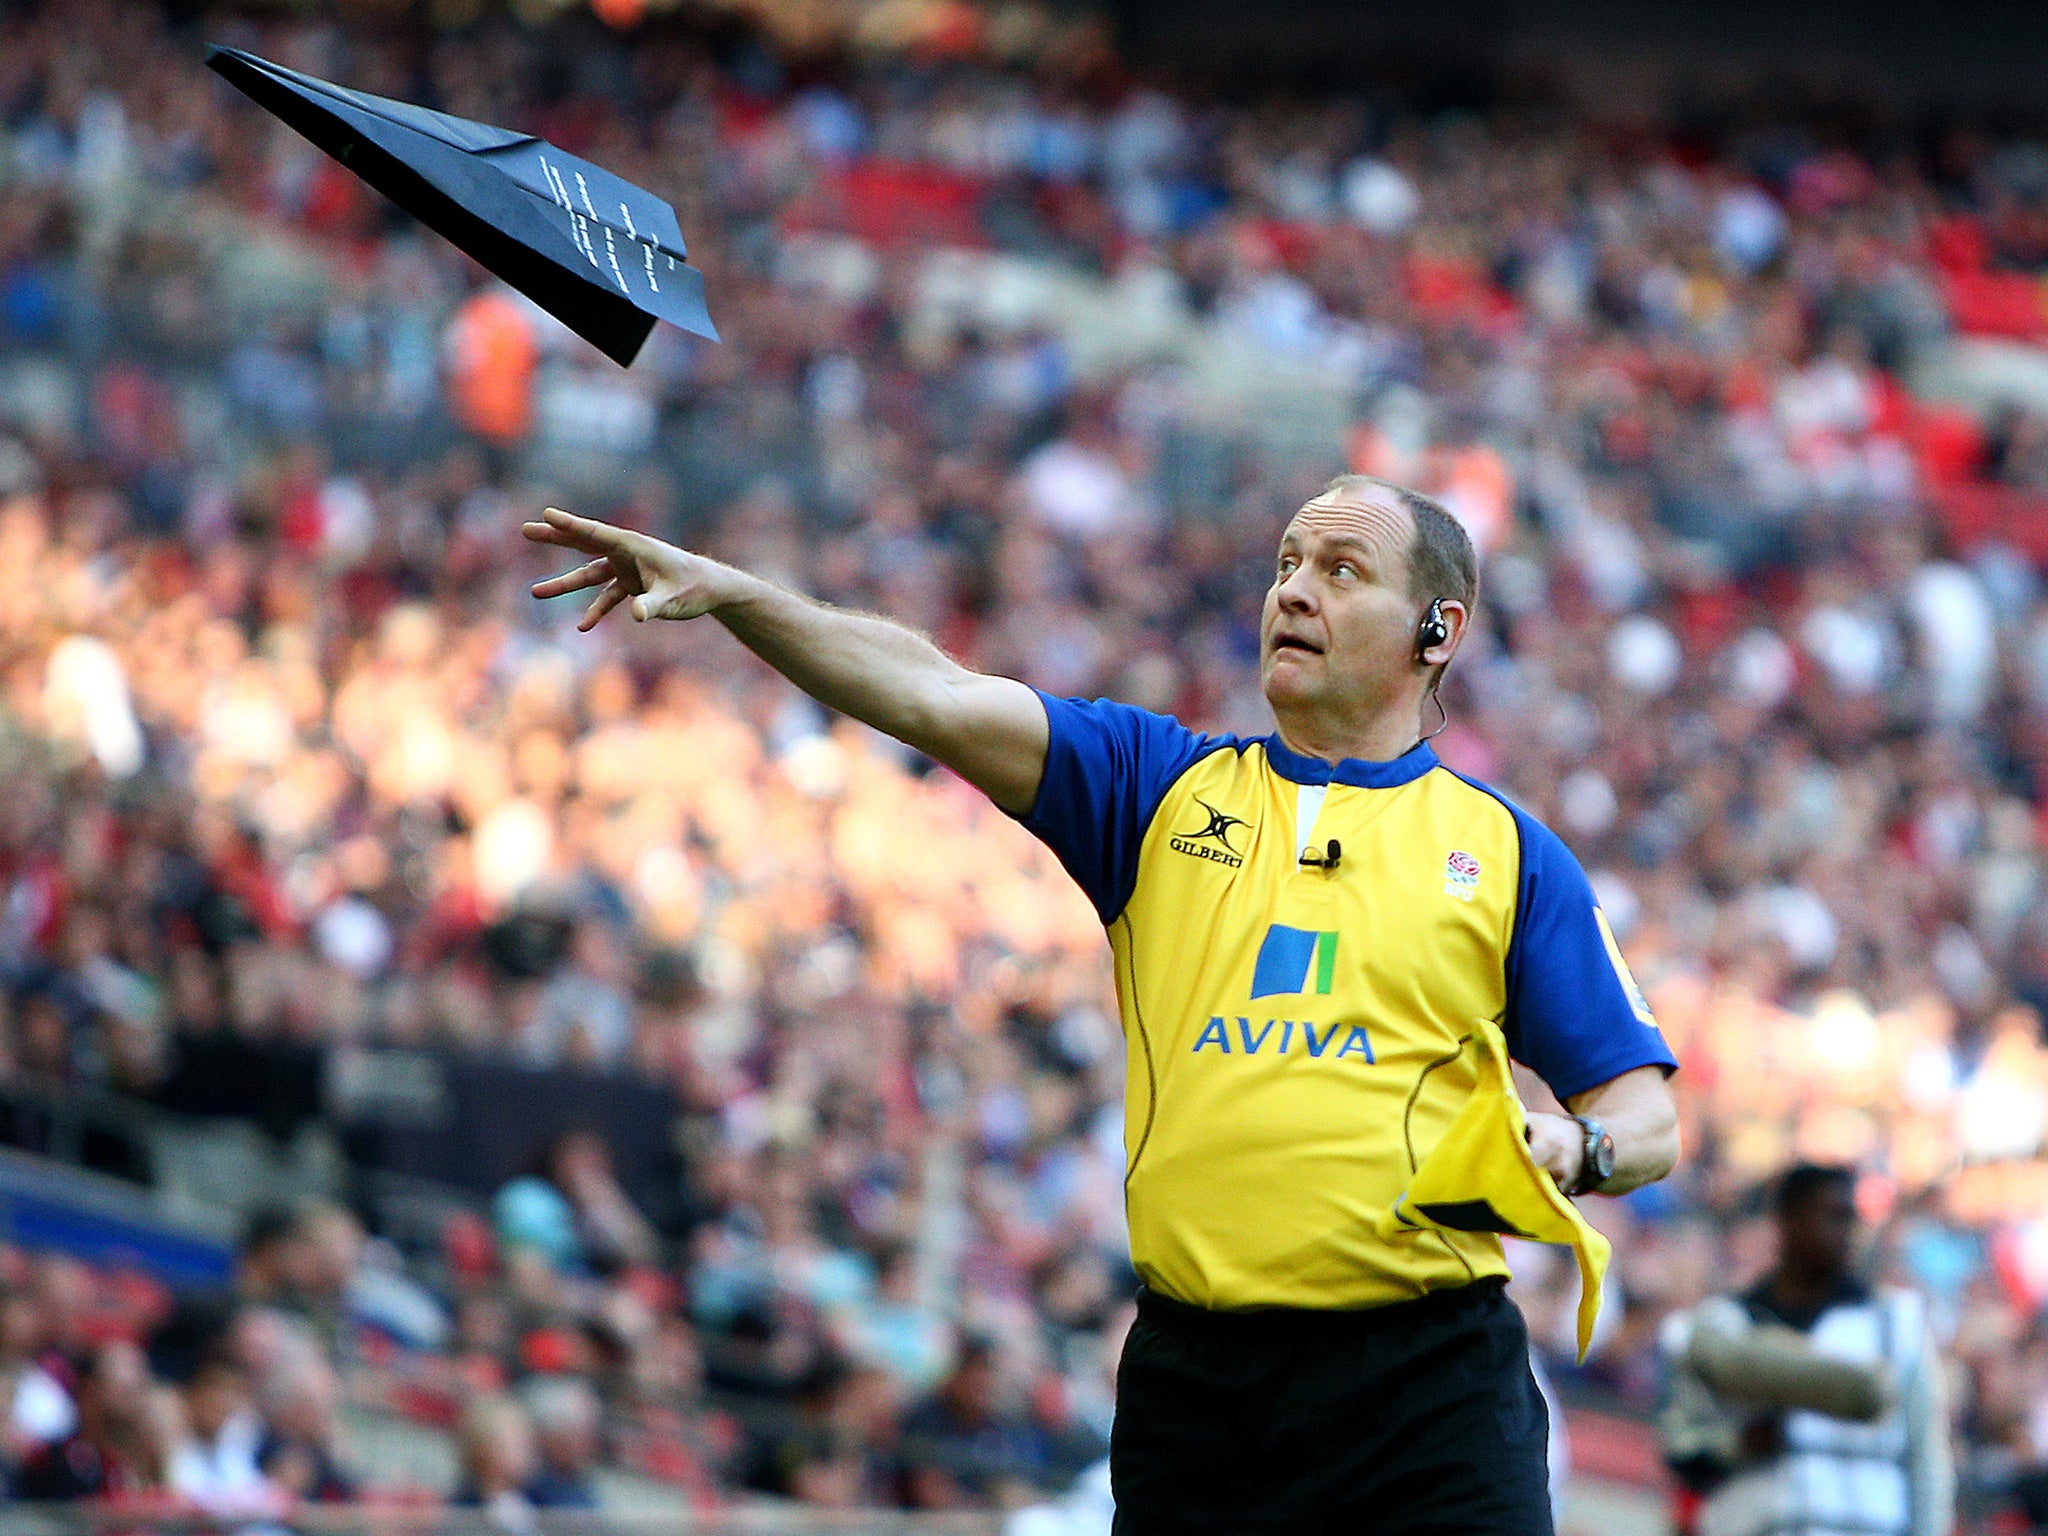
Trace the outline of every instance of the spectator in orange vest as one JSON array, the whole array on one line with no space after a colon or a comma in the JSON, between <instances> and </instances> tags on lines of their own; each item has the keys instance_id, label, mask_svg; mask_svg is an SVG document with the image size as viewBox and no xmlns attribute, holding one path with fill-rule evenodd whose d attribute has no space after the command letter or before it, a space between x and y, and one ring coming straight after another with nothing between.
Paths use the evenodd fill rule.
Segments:
<instances>
[{"instance_id":1,"label":"spectator in orange vest","mask_svg":"<svg viewBox=\"0 0 2048 1536\"><path fill-rule=\"evenodd\" d=\"M448 328L446 350L454 415L465 429L501 448L517 446L531 429L538 340L524 303L501 285L480 288L456 312Z\"/></svg>"}]
</instances>

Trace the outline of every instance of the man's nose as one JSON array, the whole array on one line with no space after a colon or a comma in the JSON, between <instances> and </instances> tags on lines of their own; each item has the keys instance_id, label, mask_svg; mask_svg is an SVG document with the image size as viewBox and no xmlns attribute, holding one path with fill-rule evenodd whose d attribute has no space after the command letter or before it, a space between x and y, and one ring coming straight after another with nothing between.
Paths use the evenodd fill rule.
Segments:
<instances>
[{"instance_id":1,"label":"man's nose","mask_svg":"<svg viewBox=\"0 0 2048 1536\"><path fill-rule=\"evenodd\" d=\"M1316 605L1316 596L1313 582L1306 576L1306 567L1299 567L1279 583L1277 595L1280 606L1288 612L1304 613L1313 611Z\"/></svg>"}]
</instances>

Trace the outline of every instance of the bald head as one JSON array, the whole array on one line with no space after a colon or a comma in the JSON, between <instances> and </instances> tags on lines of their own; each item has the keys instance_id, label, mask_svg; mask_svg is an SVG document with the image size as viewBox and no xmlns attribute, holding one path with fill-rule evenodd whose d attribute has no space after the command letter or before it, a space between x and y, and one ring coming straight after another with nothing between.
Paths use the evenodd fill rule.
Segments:
<instances>
[{"instance_id":1,"label":"bald head","mask_svg":"<svg viewBox=\"0 0 2048 1536\"><path fill-rule=\"evenodd\" d=\"M1408 553L1410 595L1425 602L1439 597L1463 604L1469 610L1476 604L1479 583L1476 552L1462 524L1441 503L1417 491L1365 474L1345 474L1333 478L1310 506L1332 500L1391 501L1407 511L1411 531Z\"/></svg>"},{"instance_id":2,"label":"bald head","mask_svg":"<svg viewBox=\"0 0 2048 1536\"><path fill-rule=\"evenodd\" d=\"M1383 562L1406 569L1417 529L1413 514L1394 488L1363 482L1363 477L1346 477L1363 483L1352 485L1333 484L1301 508L1290 522L1288 532L1291 536L1313 531L1328 537L1356 541Z\"/></svg>"}]
</instances>

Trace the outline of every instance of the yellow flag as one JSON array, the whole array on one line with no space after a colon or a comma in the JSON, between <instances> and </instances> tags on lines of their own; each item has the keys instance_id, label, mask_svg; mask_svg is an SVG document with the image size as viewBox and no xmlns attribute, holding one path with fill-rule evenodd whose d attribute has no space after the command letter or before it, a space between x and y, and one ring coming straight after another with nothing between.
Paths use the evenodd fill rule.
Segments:
<instances>
[{"instance_id":1,"label":"yellow flag","mask_svg":"<svg viewBox=\"0 0 2048 1536\"><path fill-rule=\"evenodd\" d=\"M1526 1115L1513 1083L1503 1036L1495 1024L1480 1020L1460 1047L1473 1055L1477 1083L1438 1144L1423 1158L1392 1213L1402 1227L1515 1235L1533 1241L1571 1245L1577 1258L1582 1289L1577 1318L1579 1357L1582 1362L1590 1345L1611 1248L1607 1239L1591 1227L1532 1156L1525 1137Z\"/></svg>"}]
</instances>

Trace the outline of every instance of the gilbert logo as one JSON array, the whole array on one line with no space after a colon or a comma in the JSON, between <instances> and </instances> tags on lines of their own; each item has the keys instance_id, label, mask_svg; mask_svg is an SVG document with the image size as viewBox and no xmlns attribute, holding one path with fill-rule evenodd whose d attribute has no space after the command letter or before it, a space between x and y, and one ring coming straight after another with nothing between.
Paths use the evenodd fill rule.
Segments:
<instances>
[{"instance_id":1,"label":"gilbert logo","mask_svg":"<svg viewBox=\"0 0 2048 1536\"><path fill-rule=\"evenodd\" d=\"M1168 845L1177 852L1223 864L1231 868L1240 867L1243 861L1240 851L1233 846L1231 839L1233 832L1249 824L1245 820L1220 811L1196 797L1196 802L1207 815L1207 824L1196 830L1171 836Z\"/></svg>"},{"instance_id":2,"label":"gilbert logo","mask_svg":"<svg viewBox=\"0 0 2048 1536\"><path fill-rule=\"evenodd\" d=\"M1443 893L1465 902L1471 902L1475 897L1481 866L1471 855L1462 851L1451 851L1446 860Z\"/></svg>"}]
</instances>

